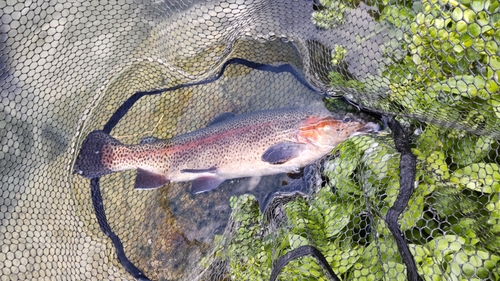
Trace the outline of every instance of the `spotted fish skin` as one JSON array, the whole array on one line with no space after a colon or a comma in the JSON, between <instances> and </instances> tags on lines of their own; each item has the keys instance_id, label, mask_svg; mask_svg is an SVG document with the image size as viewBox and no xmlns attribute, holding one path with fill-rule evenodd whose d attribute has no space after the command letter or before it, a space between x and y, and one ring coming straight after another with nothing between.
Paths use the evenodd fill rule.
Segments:
<instances>
[{"instance_id":1,"label":"spotted fish skin","mask_svg":"<svg viewBox=\"0 0 500 281\"><path fill-rule=\"evenodd\" d=\"M137 168L136 188L143 189L157 188L169 182L193 181L193 192L197 193L213 189L227 179L262 176L296 171L300 168L312 163L331 151L335 146L354 135L375 132L380 128L377 124L360 119L351 114L342 114L330 112L322 104L308 107L267 110L232 117L195 131L164 140L152 140L136 145L123 144L102 131L94 131L86 137L75 163L74 172L88 178L98 177L107 174Z\"/></svg>"}]
</instances>

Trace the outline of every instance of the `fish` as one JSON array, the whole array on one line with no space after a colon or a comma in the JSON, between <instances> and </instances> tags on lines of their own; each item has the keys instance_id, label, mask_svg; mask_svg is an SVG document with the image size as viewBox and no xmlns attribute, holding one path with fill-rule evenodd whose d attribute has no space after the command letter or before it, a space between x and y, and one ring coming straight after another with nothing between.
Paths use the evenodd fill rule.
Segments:
<instances>
[{"instance_id":1,"label":"fish","mask_svg":"<svg viewBox=\"0 0 500 281\"><path fill-rule=\"evenodd\" d=\"M192 182L191 192L195 194L215 189L226 180L239 178L254 177L296 172L331 152L336 146L351 137L362 134L375 133L380 130L379 124L359 117L351 113L339 113L329 111L322 104L309 106L264 110L239 115L223 114L215 119L206 127L167 139L161 139L150 137L143 139L139 144L131 145L122 143L105 132L98 130L89 133L82 144L74 165L74 173L87 178L94 178L126 170L137 170L134 187L141 190L158 188L172 182Z\"/></svg>"}]
</instances>

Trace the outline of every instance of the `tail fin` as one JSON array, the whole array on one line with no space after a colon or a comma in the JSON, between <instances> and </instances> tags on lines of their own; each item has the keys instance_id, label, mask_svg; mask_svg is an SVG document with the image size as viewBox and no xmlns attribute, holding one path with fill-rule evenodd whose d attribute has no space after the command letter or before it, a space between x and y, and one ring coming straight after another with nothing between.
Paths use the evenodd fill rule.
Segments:
<instances>
[{"instance_id":1,"label":"tail fin","mask_svg":"<svg viewBox=\"0 0 500 281\"><path fill-rule=\"evenodd\" d=\"M110 159L105 158L108 154L103 150L111 145L122 145L119 141L113 138L103 131L92 131L83 142L74 166L74 174L79 174L87 178L94 178L114 172L105 165Z\"/></svg>"}]
</instances>

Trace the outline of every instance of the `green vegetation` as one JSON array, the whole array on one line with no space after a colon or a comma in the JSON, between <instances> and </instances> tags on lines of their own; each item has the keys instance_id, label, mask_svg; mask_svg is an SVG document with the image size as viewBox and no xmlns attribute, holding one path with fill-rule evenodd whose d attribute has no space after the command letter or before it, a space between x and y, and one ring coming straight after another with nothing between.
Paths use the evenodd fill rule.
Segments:
<instances>
[{"instance_id":1,"label":"green vegetation","mask_svg":"<svg viewBox=\"0 0 500 281\"><path fill-rule=\"evenodd\" d=\"M348 7L345 2L341 1L331 0L319 0L320 4L322 5L319 10L312 13L311 18L312 22L319 27L324 29L333 28L338 26L344 23L344 12Z\"/></svg>"},{"instance_id":2,"label":"green vegetation","mask_svg":"<svg viewBox=\"0 0 500 281\"><path fill-rule=\"evenodd\" d=\"M346 280L378 280L390 276L392 280L406 280L403 263L400 259L396 245L383 220L386 212L396 199L399 189L399 154L394 149L389 135L375 137L359 136L339 145L335 153L339 155L325 165L324 175L331 180L307 200L300 198L283 206L288 219L282 226L273 231L267 231L269 225L263 221L256 199L249 195L231 198L233 233L217 237L216 257L230 262L231 276L234 280L268 280L272 265L272 261L289 250L304 245L313 245L320 249L336 273ZM469 159L462 163L459 169L450 169L445 160L445 154L456 157L452 152L460 142L453 141L450 148L438 140L433 147L436 127L429 125L419 139L414 151L418 156L417 178L418 184L407 208L400 218L401 228L405 233L421 274L428 280L469 280L478 279L500 280L500 275L497 270L500 263L500 209L499 190L500 177L497 164L473 164L478 159L469 154ZM320 267L312 257L290 263L280 275L281 280L327 280ZM479 137L472 140L464 138L461 142L490 143L490 139ZM476 146L477 157L482 157L481 146ZM482 187L481 192L477 192L478 186Z\"/></svg>"},{"instance_id":3,"label":"green vegetation","mask_svg":"<svg viewBox=\"0 0 500 281\"><path fill-rule=\"evenodd\" d=\"M416 188L407 207L400 218L400 227L405 234L421 275L426 280L500 280L500 163L498 133L500 126L500 4L499 0L424 0L420 1L381 1L371 4L378 6L380 11L378 22L388 27L389 36L383 48L386 63L377 75L370 75L361 81L350 79L337 72L329 73L331 85L337 88L346 87L360 92L359 98L373 90L385 90L385 94L369 105L386 111L444 121L460 129L445 128L430 122L425 124L402 118L397 119L412 131L412 151L417 157ZM344 280L406 280L405 267L400 259L397 247L383 219L399 193L399 154L395 150L390 135L358 136L339 145L332 154L337 156L325 164L323 174L329 179L326 185L318 189L307 200L300 198L283 206L287 219L281 226L270 231L253 197L245 196L232 199L234 231L217 237L215 257L230 262L230 273L234 280L267 280L274 260L289 250L306 244L315 246L321 250L336 273ZM281 280L322 280L326 278L313 258L305 258L286 267L280 276ZM325 8L313 14L312 19L321 28L332 28L342 22L344 10L355 6L353 2L320 1ZM347 50L338 44L332 52L331 62L333 66L341 65ZM476 136L461 129L484 133Z\"/></svg>"},{"instance_id":4,"label":"green vegetation","mask_svg":"<svg viewBox=\"0 0 500 281\"><path fill-rule=\"evenodd\" d=\"M380 73L387 83L389 89L387 97L379 101L376 105L388 110L397 104L403 107L402 113L411 114L432 114L437 119L446 117L448 121L457 122L466 128L479 129L489 132L497 129L500 124L500 94L499 90L500 64L500 2L487 0L443 1L432 0L419 2L409 2L408 6L388 5L382 11L380 20L389 23L391 27L391 38L385 46L385 54L393 61Z\"/></svg>"}]
</instances>

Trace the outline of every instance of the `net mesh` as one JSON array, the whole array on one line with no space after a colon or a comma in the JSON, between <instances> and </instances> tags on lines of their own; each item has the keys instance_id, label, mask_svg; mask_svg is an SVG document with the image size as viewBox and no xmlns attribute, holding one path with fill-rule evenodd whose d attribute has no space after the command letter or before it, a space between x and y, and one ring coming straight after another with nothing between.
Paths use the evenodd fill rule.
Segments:
<instances>
[{"instance_id":1,"label":"net mesh","mask_svg":"<svg viewBox=\"0 0 500 281\"><path fill-rule=\"evenodd\" d=\"M171 184L155 190L134 191L134 170L105 176L97 184L72 173L74 161L85 136L95 129L112 128L111 135L124 143L135 144L149 136L168 138L204 127L215 117L226 112L238 114L267 109L301 106L323 101L328 108L353 110L357 108L327 97L342 96L358 107L398 120L416 160L415 188L397 223L422 280L500 280L500 79L500 3L494 0L350 1L243 1L152 1L130 0L108 1L6 1L0 1L0 136L0 169L2 187L0 195L1 280L134 280L132 269L117 252L116 241L109 239L110 229L122 241L123 251L133 265L151 280L268 280L279 258L307 244L319 250L340 280L406 280L409 271L398 241L389 229L386 216L403 190L402 154L389 127L379 134L353 137L297 176L283 175L263 178L254 190L250 179L229 180L212 192L192 195L189 182ZM278 280L328 280L328 271L311 255L292 259L278 274ZM134 102L130 100L137 92L148 93ZM96 204L96 186L102 197L102 205ZM103 233L103 219L110 225Z\"/></svg>"}]
</instances>

